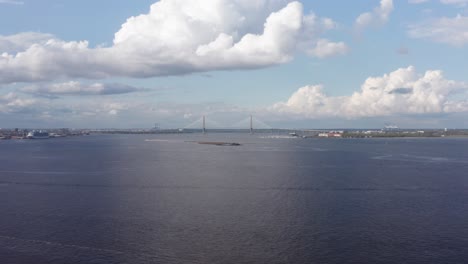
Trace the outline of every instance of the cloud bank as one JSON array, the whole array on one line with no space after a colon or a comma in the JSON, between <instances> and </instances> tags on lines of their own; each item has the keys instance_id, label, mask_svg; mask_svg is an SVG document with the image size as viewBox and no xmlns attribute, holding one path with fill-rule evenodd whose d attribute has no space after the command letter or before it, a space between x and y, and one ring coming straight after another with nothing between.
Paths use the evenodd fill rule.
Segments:
<instances>
[{"instance_id":1,"label":"cloud bank","mask_svg":"<svg viewBox=\"0 0 468 264\"><path fill-rule=\"evenodd\" d=\"M161 0L151 6L149 13L129 18L115 34L112 46L92 48L87 41L75 41L67 42L51 36L37 33L24 33L17 35L0 37L0 83L47 81L71 78L99 79L118 76L141 78L148 77L177 75L208 71L238 69L251 69L267 67L291 61L297 52L302 50L313 56L324 57L343 54L347 47L342 41L337 43L321 38L321 34L336 27L331 19L318 17L313 14L304 14L302 3L295 1L269 0Z\"/></svg>"},{"instance_id":2,"label":"cloud bank","mask_svg":"<svg viewBox=\"0 0 468 264\"><path fill-rule=\"evenodd\" d=\"M468 0L440 0L440 1L442 4L455 5L462 7L464 7L468 5Z\"/></svg>"},{"instance_id":3,"label":"cloud bank","mask_svg":"<svg viewBox=\"0 0 468 264\"><path fill-rule=\"evenodd\" d=\"M0 113L19 113L27 111L34 108L38 101L30 98L22 98L15 93L9 93L4 95L0 95Z\"/></svg>"},{"instance_id":4,"label":"cloud bank","mask_svg":"<svg viewBox=\"0 0 468 264\"><path fill-rule=\"evenodd\" d=\"M454 5L460 7L466 7L468 4L468 0L440 0L441 5L442 4L449 5ZM431 0L408 0L408 3L413 4L420 4L429 2Z\"/></svg>"},{"instance_id":5,"label":"cloud bank","mask_svg":"<svg viewBox=\"0 0 468 264\"><path fill-rule=\"evenodd\" d=\"M452 18L444 17L428 21L424 23L416 24L409 26L408 35L413 38L423 39L427 39L432 41L451 45L461 47L468 44L468 17L460 15L456 15L458 16Z\"/></svg>"},{"instance_id":6,"label":"cloud bank","mask_svg":"<svg viewBox=\"0 0 468 264\"><path fill-rule=\"evenodd\" d=\"M302 87L291 96L288 101L275 104L269 110L275 113L298 116L302 118L317 118L328 117L353 118L416 114L452 113L468 111L468 103L465 98L456 100L453 95L460 92L467 92L468 84L445 79L441 71L428 71L420 76L413 66L406 68L402 68L381 77L371 77L366 80L359 91L350 96L332 97L326 95L322 85Z\"/></svg>"},{"instance_id":7,"label":"cloud bank","mask_svg":"<svg viewBox=\"0 0 468 264\"><path fill-rule=\"evenodd\" d=\"M428 2L430 0L408 0L408 3L413 4L420 4Z\"/></svg>"},{"instance_id":8,"label":"cloud bank","mask_svg":"<svg viewBox=\"0 0 468 264\"><path fill-rule=\"evenodd\" d=\"M41 96L51 97L56 96L65 96L78 95L82 96L89 95L107 95L124 94L145 91L148 89L138 88L133 86L122 84L115 83L111 84L102 83L84 84L79 82L73 81L69 81L71 82L48 84L44 84L27 86L19 89L20 92Z\"/></svg>"},{"instance_id":9,"label":"cloud bank","mask_svg":"<svg viewBox=\"0 0 468 264\"><path fill-rule=\"evenodd\" d=\"M56 120L60 122L79 121L84 123L92 117L96 125L112 122L129 124L135 121L143 122L147 120L164 120L168 123L176 123L181 125L190 121L197 119L202 115L245 116L254 113L265 120L298 120L315 119L338 120L346 119L351 120L387 117L415 116L415 121L424 116L464 113L468 112L468 84L461 82L446 79L440 70L429 70L422 74L418 73L414 67L405 67L379 77L369 77L362 85L360 89L349 96L327 96L322 85L305 86L299 89L286 100L264 108L244 108L233 105L211 102L195 104L141 102L138 98L125 98L97 97L93 100L83 100L79 102L68 101L63 99L52 104L49 99L23 94L10 93L0 97L0 114L15 114L22 113L28 116L34 116L39 120ZM56 91L49 87L42 88L52 95L79 94L96 94L101 93L94 88L74 83L57 84Z\"/></svg>"},{"instance_id":10,"label":"cloud bank","mask_svg":"<svg viewBox=\"0 0 468 264\"><path fill-rule=\"evenodd\" d=\"M9 0L0 0L0 4L4 4L19 5L24 5L24 2L23 1Z\"/></svg>"}]
</instances>

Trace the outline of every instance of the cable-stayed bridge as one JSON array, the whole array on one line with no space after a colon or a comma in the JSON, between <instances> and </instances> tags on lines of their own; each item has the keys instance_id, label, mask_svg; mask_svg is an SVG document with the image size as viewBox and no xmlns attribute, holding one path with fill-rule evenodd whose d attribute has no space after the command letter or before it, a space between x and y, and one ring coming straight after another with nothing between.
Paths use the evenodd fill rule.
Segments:
<instances>
[{"instance_id":1,"label":"cable-stayed bridge","mask_svg":"<svg viewBox=\"0 0 468 264\"><path fill-rule=\"evenodd\" d=\"M203 116L187 125L182 130L194 132L199 132L206 133L211 131L214 132L227 132L236 131L249 132L252 134L256 132L263 133L267 132L269 133L288 134L294 137L306 137L317 136L321 133L324 133L332 131L338 131L335 129L300 129L274 128L269 125L261 120L251 115L237 122L231 123L233 124L225 125L207 116Z\"/></svg>"},{"instance_id":2,"label":"cable-stayed bridge","mask_svg":"<svg viewBox=\"0 0 468 264\"><path fill-rule=\"evenodd\" d=\"M253 116L249 116L237 122L235 122L229 125L225 125L210 118L206 116L203 116L184 127L185 130L199 130L205 132L209 130L249 130L252 134L256 130L266 130L273 128L267 124L259 119Z\"/></svg>"},{"instance_id":3,"label":"cable-stayed bridge","mask_svg":"<svg viewBox=\"0 0 468 264\"><path fill-rule=\"evenodd\" d=\"M249 128L256 129L272 129L272 127L259 119L253 116L250 116L230 126L230 128L235 129L251 129Z\"/></svg>"},{"instance_id":4,"label":"cable-stayed bridge","mask_svg":"<svg viewBox=\"0 0 468 264\"><path fill-rule=\"evenodd\" d=\"M203 129L203 127L207 128L207 126L212 129L221 129L226 128L225 126L220 123L205 116L203 116L184 127L184 129Z\"/></svg>"}]
</instances>

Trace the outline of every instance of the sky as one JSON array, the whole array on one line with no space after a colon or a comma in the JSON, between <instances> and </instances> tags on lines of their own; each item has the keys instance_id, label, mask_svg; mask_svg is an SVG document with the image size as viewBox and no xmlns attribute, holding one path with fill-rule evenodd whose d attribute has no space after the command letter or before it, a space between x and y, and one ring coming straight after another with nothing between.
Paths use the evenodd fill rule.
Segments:
<instances>
[{"instance_id":1,"label":"sky","mask_svg":"<svg viewBox=\"0 0 468 264\"><path fill-rule=\"evenodd\" d=\"M468 0L371 0L349 1L336 0L318 1L264 0L154 0L128 1L0 0L0 128L36 128L59 127L84 128L151 128L156 123L163 128L201 127L201 117L206 115L208 128L246 127L249 115L253 115L258 128L380 128L389 123L404 128L468 128Z\"/></svg>"}]
</instances>

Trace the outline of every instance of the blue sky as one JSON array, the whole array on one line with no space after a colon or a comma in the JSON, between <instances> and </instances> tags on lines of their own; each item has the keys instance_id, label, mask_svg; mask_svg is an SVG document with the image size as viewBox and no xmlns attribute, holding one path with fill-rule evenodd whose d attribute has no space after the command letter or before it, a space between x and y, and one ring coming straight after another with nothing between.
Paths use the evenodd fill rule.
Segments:
<instances>
[{"instance_id":1,"label":"blue sky","mask_svg":"<svg viewBox=\"0 0 468 264\"><path fill-rule=\"evenodd\" d=\"M206 115L225 126L243 119L251 113L274 127L381 127L386 123L394 123L402 127L468 127L468 121L464 117L468 111L468 62L468 0L397 1L385 0L342 1L234 0L208 0L118 1L0 0L0 73L0 127L149 127L157 121L164 127L183 127ZM134 16L139 18L126 21Z\"/></svg>"}]
</instances>

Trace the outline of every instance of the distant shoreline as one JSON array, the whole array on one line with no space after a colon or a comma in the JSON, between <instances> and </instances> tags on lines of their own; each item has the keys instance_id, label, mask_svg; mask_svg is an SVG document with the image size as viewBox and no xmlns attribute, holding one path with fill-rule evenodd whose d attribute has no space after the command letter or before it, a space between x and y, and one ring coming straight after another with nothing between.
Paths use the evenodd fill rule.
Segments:
<instances>
[{"instance_id":1,"label":"distant shoreline","mask_svg":"<svg viewBox=\"0 0 468 264\"><path fill-rule=\"evenodd\" d=\"M276 135L289 138L468 138L468 129L400 129L396 130L374 129L345 129L341 130L325 129L254 129L252 134L269 135ZM56 137L61 137L78 136L94 134L103 135L119 134L124 135L149 135L188 134L200 134L204 131L200 129L162 129L158 130L150 129L78 129L74 130L62 129L42 129L52 134L51 138ZM0 129L0 140L20 140L25 139L25 132L29 130L22 130ZM245 129L208 129L205 133L212 134L225 134L229 133L250 134L252 131Z\"/></svg>"}]
</instances>

